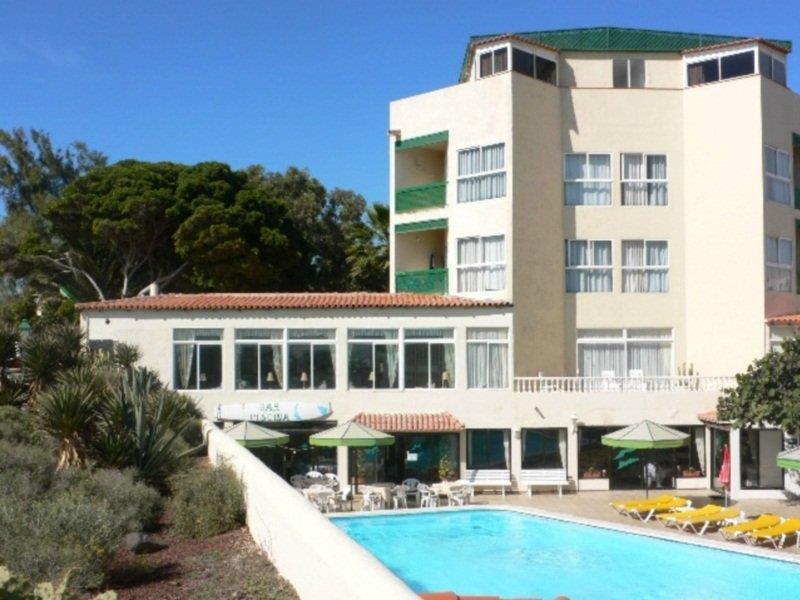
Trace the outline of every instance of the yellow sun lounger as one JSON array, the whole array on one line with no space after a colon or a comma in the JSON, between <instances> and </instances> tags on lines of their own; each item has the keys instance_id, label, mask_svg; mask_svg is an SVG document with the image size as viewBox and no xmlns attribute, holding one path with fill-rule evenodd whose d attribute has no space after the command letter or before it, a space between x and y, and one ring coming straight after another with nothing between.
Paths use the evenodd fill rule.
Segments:
<instances>
[{"instance_id":1,"label":"yellow sun lounger","mask_svg":"<svg viewBox=\"0 0 800 600\"><path fill-rule=\"evenodd\" d=\"M650 520L654 515L678 510L678 509L691 507L691 501L684 498L677 497L673 497L670 501L654 504L644 503L636 507L632 507L627 510L627 514L646 522Z\"/></svg>"},{"instance_id":2,"label":"yellow sun lounger","mask_svg":"<svg viewBox=\"0 0 800 600\"><path fill-rule=\"evenodd\" d=\"M756 518L745 522L727 526L720 529L720 533L725 539L730 540L739 539L756 530L769 528L777 525L781 522L781 518L775 514L763 514Z\"/></svg>"},{"instance_id":3,"label":"yellow sun lounger","mask_svg":"<svg viewBox=\"0 0 800 600\"><path fill-rule=\"evenodd\" d=\"M610 506L620 514L626 514L629 509L640 507L647 504L654 505L662 503L669 502L675 498L673 495L663 495L649 499L636 499L619 502L611 502Z\"/></svg>"},{"instance_id":4,"label":"yellow sun lounger","mask_svg":"<svg viewBox=\"0 0 800 600\"><path fill-rule=\"evenodd\" d=\"M787 539L792 536L796 536L797 540L797 546L800 547L800 519L795 518L791 518L785 520L777 525L763 529L753 531L748 533L745 539L751 544L756 545L760 543L771 543L775 549L783 548Z\"/></svg>"},{"instance_id":5,"label":"yellow sun lounger","mask_svg":"<svg viewBox=\"0 0 800 600\"><path fill-rule=\"evenodd\" d=\"M724 509L720 506L712 504L708 504L703 507L672 513L657 515L657 519L665 526L676 526L680 527L682 523L695 518L712 515Z\"/></svg>"},{"instance_id":6,"label":"yellow sun lounger","mask_svg":"<svg viewBox=\"0 0 800 600\"><path fill-rule=\"evenodd\" d=\"M689 530L698 535L703 535L711 527L719 527L728 522L734 519L743 519L745 514L737 508L732 507L722 509L703 515L699 515L683 520L680 526L680 530Z\"/></svg>"}]
</instances>

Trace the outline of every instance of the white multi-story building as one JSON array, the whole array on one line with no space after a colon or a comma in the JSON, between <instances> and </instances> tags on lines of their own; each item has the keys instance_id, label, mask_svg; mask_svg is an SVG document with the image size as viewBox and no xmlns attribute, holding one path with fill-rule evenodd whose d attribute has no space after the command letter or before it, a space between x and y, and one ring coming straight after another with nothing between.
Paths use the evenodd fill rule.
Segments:
<instances>
[{"instance_id":1,"label":"white multi-story building","mask_svg":"<svg viewBox=\"0 0 800 600\"><path fill-rule=\"evenodd\" d=\"M326 421L290 421L280 426L292 433L291 451L264 457L287 476L312 463L372 478L370 460L356 466L346 450L318 454L306 448L307 434L352 417L396 434L397 444L379 452L380 479L438 479L442 457L449 458L458 474L510 479L516 487L551 470L562 470L579 490L641 486L641 458L603 447L599 438L608 431L646 418L690 432L691 445L647 457L656 465L655 485L681 488L714 486L725 444L732 451L732 495L781 495L795 484L774 463L786 440L779 429L733 430L713 414L719 392L740 371L800 325L796 261L800 187L800 98L786 87L786 56L792 45L785 41L612 28L595 28L475 37L469 42L458 84L391 103L389 146L392 223L391 294L167 295L85 304L81 309L90 340L130 341L142 349L143 361L177 389L190 390L210 416L219 405L259 402L311 402L332 407Z\"/></svg>"}]
</instances>

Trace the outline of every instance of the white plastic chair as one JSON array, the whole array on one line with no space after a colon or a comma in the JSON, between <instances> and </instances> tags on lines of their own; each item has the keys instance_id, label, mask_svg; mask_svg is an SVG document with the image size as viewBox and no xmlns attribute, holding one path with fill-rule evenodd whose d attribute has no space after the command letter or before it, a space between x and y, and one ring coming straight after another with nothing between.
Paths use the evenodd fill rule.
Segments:
<instances>
[{"instance_id":1,"label":"white plastic chair","mask_svg":"<svg viewBox=\"0 0 800 600\"><path fill-rule=\"evenodd\" d=\"M321 473L321 472L313 470L310 471L306 473L306 478L319 479L326 477Z\"/></svg>"},{"instance_id":2,"label":"white plastic chair","mask_svg":"<svg viewBox=\"0 0 800 600\"><path fill-rule=\"evenodd\" d=\"M393 495L393 505L394 509L404 508L408 508L407 499L407 489L403 484L396 486L392 489Z\"/></svg>"},{"instance_id":3,"label":"white plastic chair","mask_svg":"<svg viewBox=\"0 0 800 600\"><path fill-rule=\"evenodd\" d=\"M407 497L412 497L417 505L420 506L420 495L418 489L421 483L418 479L414 478L408 478L401 482L401 485L405 487Z\"/></svg>"},{"instance_id":4,"label":"white plastic chair","mask_svg":"<svg viewBox=\"0 0 800 600\"><path fill-rule=\"evenodd\" d=\"M419 504L420 507L427 507L429 508L438 506L438 496L434 490L427 485L420 482L417 487L417 491L420 499Z\"/></svg>"}]
</instances>

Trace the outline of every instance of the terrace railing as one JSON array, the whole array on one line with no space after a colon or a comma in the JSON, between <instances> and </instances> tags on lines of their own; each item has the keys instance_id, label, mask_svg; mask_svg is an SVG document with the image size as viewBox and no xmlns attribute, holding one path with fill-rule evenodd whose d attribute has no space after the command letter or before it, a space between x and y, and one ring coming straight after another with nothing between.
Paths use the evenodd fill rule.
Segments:
<instances>
[{"instance_id":1,"label":"terrace railing","mask_svg":"<svg viewBox=\"0 0 800 600\"><path fill-rule=\"evenodd\" d=\"M632 377L555 377L539 376L535 377L514 377L514 392L541 393L559 392L592 393L609 392L626 393L647 392L716 391L735 386L735 377L729 376L654 376Z\"/></svg>"}]
</instances>

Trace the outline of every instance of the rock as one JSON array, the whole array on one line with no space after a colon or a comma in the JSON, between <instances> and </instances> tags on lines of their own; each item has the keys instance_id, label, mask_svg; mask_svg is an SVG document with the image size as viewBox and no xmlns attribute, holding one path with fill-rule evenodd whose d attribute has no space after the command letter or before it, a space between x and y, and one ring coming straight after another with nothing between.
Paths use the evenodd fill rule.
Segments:
<instances>
[{"instance_id":1,"label":"rock","mask_svg":"<svg viewBox=\"0 0 800 600\"><path fill-rule=\"evenodd\" d=\"M159 551L167 547L167 545L155 541L150 538L150 536L142 532L135 532L127 534L124 540L124 544L126 548L135 554L147 554Z\"/></svg>"}]
</instances>

